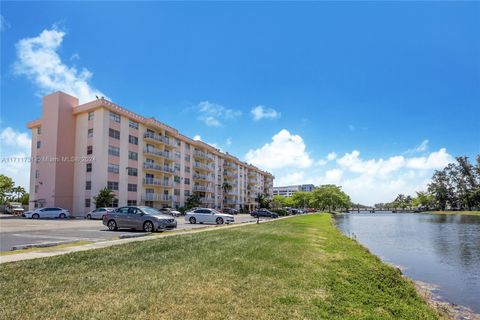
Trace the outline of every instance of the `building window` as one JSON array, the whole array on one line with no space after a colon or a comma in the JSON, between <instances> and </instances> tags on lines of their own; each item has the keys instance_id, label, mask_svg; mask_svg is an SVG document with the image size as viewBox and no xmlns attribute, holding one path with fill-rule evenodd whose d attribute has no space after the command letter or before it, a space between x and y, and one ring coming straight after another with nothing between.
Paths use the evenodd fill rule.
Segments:
<instances>
[{"instance_id":1,"label":"building window","mask_svg":"<svg viewBox=\"0 0 480 320\"><path fill-rule=\"evenodd\" d=\"M116 156L118 157L120 154L120 148L113 146L109 145L108 152L109 155Z\"/></svg>"},{"instance_id":2,"label":"building window","mask_svg":"<svg viewBox=\"0 0 480 320\"><path fill-rule=\"evenodd\" d=\"M130 135L129 136L129 143L136 145L138 145L138 137L137 137Z\"/></svg>"},{"instance_id":3,"label":"building window","mask_svg":"<svg viewBox=\"0 0 480 320\"><path fill-rule=\"evenodd\" d=\"M85 206L86 208L90 208L91 203L91 199L90 198L86 198L88 199L85 199Z\"/></svg>"},{"instance_id":4,"label":"building window","mask_svg":"<svg viewBox=\"0 0 480 320\"><path fill-rule=\"evenodd\" d=\"M190 150L190 144L186 143L185 144L185 148L186 150Z\"/></svg>"},{"instance_id":5,"label":"building window","mask_svg":"<svg viewBox=\"0 0 480 320\"><path fill-rule=\"evenodd\" d=\"M138 159L138 153L133 151L129 151L128 153L128 157L130 160L134 160L137 161Z\"/></svg>"},{"instance_id":6,"label":"building window","mask_svg":"<svg viewBox=\"0 0 480 320\"><path fill-rule=\"evenodd\" d=\"M180 171L180 164L179 163L175 163L174 166L174 170L176 171Z\"/></svg>"},{"instance_id":7,"label":"building window","mask_svg":"<svg viewBox=\"0 0 480 320\"><path fill-rule=\"evenodd\" d=\"M190 155L185 155L184 159L185 157L185 161L190 162Z\"/></svg>"},{"instance_id":8,"label":"building window","mask_svg":"<svg viewBox=\"0 0 480 320\"><path fill-rule=\"evenodd\" d=\"M38 193L38 185L35 185L35 191L33 192Z\"/></svg>"},{"instance_id":9,"label":"building window","mask_svg":"<svg viewBox=\"0 0 480 320\"><path fill-rule=\"evenodd\" d=\"M133 168L129 167L130 168L127 168L128 175L131 176L138 176L138 172L137 168Z\"/></svg>"},{"instance_id":10,"label":"building window","mask_svg":"<svg viewBox=\"0 0 480 320\"><path fill-rule=\"evenodd\" d=\"M190 185L190 179L189 178L185 178L184 180L184 184L186 185Z\"/></svg>"},{"instance_id":11,"label":"building window","mask_svg":"<svg viewBox=\"0 0 480 320\"><path fill-rule=\"evenodd\" d=\"M87 163L86 166L86 172L92 172L92 163Z\"/></svg>"},{"instance_id":12,"label":"building window","mask_svg":"<svg viewBox=\"0 0 480 320\"><path fill-rule=\"evenodd\" d=\"M39 173L40 175L39 170L36 170L35 173L35 178L39 179L37 178L39 178Z\"/></svg>"},{"instance_id":13,"label":"building window","mask_svg":"<svg viewBox=\"0 0 480 320\"><path fill-rule=\"evenodd\" d=\"M107 181L107 187L108 189L118 191L119 185L119 183L114 181Z\"/></svg>"},{"instance_id":14,"label":"building window","mask_svg":"<svg viewBox=\"0 0 480 320\"><path fill-rule=\"evenodd\" d=\"M137 192L137 184L128 184L128 191L131 192Z\"/></svg>"},{"instance_id":15,"label":"building window","mask_svg":"<svg viewBox=\"0 0 480 320\"><path fill-rule=\"evenodd\" d=\"M91 181L86 181L85 190L91 190Z\"/></svg>"},{"instance_id":16,"label":"building window","mask_svg":"<svg viewBox=\"0 0 480 320\"><path fill-rule=\"evenodd\" d=\"M190 173L190 167L189 166L185 166L185 173Z\"/></svg>"},{"instance_id":17,"label":"building window","mask_svg":"<svg viewBox=\"0 0 480 320\"><path fill-rule=\"evenodd\" d=\"M41 147L41 141L37 141L37 149Z\"/></svg>"},{"instance_id":18,"label":"building window","mask_svg":"<svg viewBox=\"0 0 480 320\"><path fill-rule=\"evenodd\" d=\"M129 127L137 130L139 129L139 125L138 122L137 122L130 120L129 121Z\"/></svg>"},{"instance_id":19,"label":"building window","mask_svg":"<svg viewBox=\"0 0 480 320\"><path fill-rule=\"evenodd\" d=\"M92 138L93 136L93 128L89 128L91 129L88 129L87 138Z\"/></svg>"},{"instance_id":20,"label":"building window","mask_svg":"<svg viewBox=\"0 0 480 320\"><path fill-rule=\"evenodd\" d=\"M189 197L190 195L190 190L184 190L184 195L185 197Z\"/></svg>"},{"instance_id":21,"label":"building window","mask_svg":"<svg viewBox=\"0 0 480 320\"><path fill-rule=\"evenodd\" d=\"M119 172L119 165L109 163L108 166L108 172L118 174Z\"/></svg>"},{"instance_id":22,"label":"building window","mask_svg":"<svg viewBox=\"0 0 480 320\"><path fill-rule=\"evenodd\" d=\"M88 120L93 120L94 116L94 112L88 112Z\"/></svg>"},{"instance_id":23,"label":"building window","mask_svg":"<svg viewBox=\"0 0 480 320\"><path fill-rule=\"evenodd\" d=\"M137 204L137 200L127 200L127 206L136 206Z\"/></svg>"},{"instance_id":24,"label":"building window","mask_svg":"<svg viewBox=\"0 0 480 320\"><path fill-rule=\"evenodd\" d=\"M110 112L110 120L114 121L115 122L119 123L121 122L121 118L120 115L111 111Z\"/></svg>"},{"instance_id":25,"label":"building window","mask_svg":"<svg viewBox=\"0 0 480 320\"><path fill-rule=\"evenodd\" d=\"M37 130L37 134L41 134L41 127L38 127Z\"/></svg>"},{"instance_id":26,"label":"building window","mask_svg":"<svg viewBox=\"0 0 480 320\"><path fill-rule=\"evenodd\" d=\"M118 207L118 199L116 198L112 200L112 207Z\"/></svg>"},{"instance_id":27,"label":"building window","mask_svg":"<svg viewBox=\"0 0 480 320\"><path fill-rule=\"evenodd\" d=\"M93 152L93 147L94 146L90 145L88 146L87 147L87 155L91 155Z\"/></svg>"},{"instance_id":28,"label":"building window","mask_svg":"<svg viewBox=\"0 0 480 320\"><path fill-rule=\"evenodd\" d=\"M109 128L109 136L112 138L116 139L120 139L120 131L112 129L113 128Z\"/></svg>"},{"instance_id":29,"label":"building window","mask_svg":"<svg viewBox=\"0 0 480 320\"><path fill-rule=\"evenodd\" d=\"M180 183L180 178L181 180L180 176L174 176L174 182L176 183Z\"/></svg>"},{"instance_id":30,"label":"building window","mask_svg":"<svg viewBox=\"0 0 480 320\"><path fill-rule=\"evenodd\" d=\"M145 206L152 207L153 207L153 201L145 201Z\"/></svg>"}]
</instances>

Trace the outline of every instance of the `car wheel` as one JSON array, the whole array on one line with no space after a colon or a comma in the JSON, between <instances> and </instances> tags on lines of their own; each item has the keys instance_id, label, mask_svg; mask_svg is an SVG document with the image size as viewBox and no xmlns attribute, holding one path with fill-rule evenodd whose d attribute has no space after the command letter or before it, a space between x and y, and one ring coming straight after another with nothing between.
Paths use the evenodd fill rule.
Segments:
<instances>
[{"instance_id":1,"label":"car wheel","mask_svg":"<svg viewBox=\"0 0 480 320\"><path fill-rule=\"evenodd\" d=\"M62 219L66 218L66 215L63 213L62 212L59 216L60 219Z\"/></svg>"},{"instance_id":2,"label":"car wheel","mask_svg":"<svg viewBox=\"0 0 480 320\"><path fill-rule=\"evenodd\" d=\"M196 224L196 218L194 217L190 217L189 220L190 224Z\"/></svg>"},{"instance_id":3,"label":"car wheel","mask_svg":"<svg viewBox=\"0 0 480 320\"><path fill-rule=\"evenodd\" d=\"M223 224L224 222L223 218L220 217L216 219L216 223L219 224Z\"/></svg>"},{"instance_id":4,"label":"car wheel","mask_svg":"<svg viewBox=\"0 0 480 320\"><path fill-rule=\"evenodd\" d=\"M40 215L39 217L39 214L36 213L32 215L32 219L39 219Z\"/></svg>"},{"instance_id":5,"label":"car wheel","mask_svg":"<svg viewBox=\"0 0 480 320\"><path fill-rule=\"evenodd\" d=\"M148 221L146 221L143 226L143 230L146 232L152 232L154 231L154 227L152 222Z\"/></svg>"},{"instance_id":6,"label":"car wheel","mask_svg":"<svg viewBox=\"0 0 480 320\"><path fill-rule=\"evenodd\" d=\"M90 214L87 214L86 219L91 220L92 218Z\"/></svg>"},{"instance_id":7,"label":"car wheel","mask_svg":"<svg viewBox=\"0 0 480 320\"><path fill-rule=\"evenodd\" d=\"M108 228L110 231L114 231L117 230L117 225L115 221L114 220L110 220L107 224Z\"/></svg>"}]
</instances>

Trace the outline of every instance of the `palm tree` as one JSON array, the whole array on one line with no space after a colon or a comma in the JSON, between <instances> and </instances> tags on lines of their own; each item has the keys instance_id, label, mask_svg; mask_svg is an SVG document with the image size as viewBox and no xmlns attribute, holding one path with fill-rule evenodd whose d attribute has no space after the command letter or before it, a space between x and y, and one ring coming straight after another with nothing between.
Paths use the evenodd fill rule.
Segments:
<instances>
[{"instance_id":1,"label":"palm tree","mask_svg":"<svg viewBox=\"0 0 480 320\"><path fill-rule=\"evenodd\" d=\"M225 193L226 193L234 188L233 187L233 186L226 182L224 182L222 186L222 188L224 192Z\"/></svg>"}]
</instances>

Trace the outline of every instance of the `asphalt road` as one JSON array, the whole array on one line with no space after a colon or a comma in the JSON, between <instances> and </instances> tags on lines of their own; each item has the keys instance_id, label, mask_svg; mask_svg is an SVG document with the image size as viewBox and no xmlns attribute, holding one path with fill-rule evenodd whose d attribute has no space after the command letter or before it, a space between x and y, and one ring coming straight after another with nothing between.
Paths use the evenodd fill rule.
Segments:
<instances>
[{"instance_id":1,"label":"asphalt road","mask_svg":"<svg viewBox=\"0 0 480 320\"><path fill-rule=\"evenodd\" d=\"M36 220L20 218L0 217L0 251L4 251L11 250L12 246L48 243L60 241L79 241L83 240L96 242L118 238L121 235L144 234L144 232L138 231L121 230L117 231L109 231L107 227L103 225L102 220L64 219L42 219ZM191 229L208 226L212 227L215 225L201 224L197 224L193 225L185 222L183 216L176 219L178 224L177 229ZM235 223L247 222L257 220L248 215L240 214L235 216Z\"/></svg>"}]
</instances>

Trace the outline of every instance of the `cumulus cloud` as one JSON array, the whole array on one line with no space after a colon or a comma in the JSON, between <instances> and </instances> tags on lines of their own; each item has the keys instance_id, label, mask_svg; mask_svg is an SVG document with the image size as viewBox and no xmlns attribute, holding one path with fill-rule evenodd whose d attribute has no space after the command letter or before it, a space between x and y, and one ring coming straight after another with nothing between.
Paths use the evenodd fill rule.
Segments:
<instances>
[{"instance_id":1,"label":"cumulus cloud","mask_svg":"<svg viewBox=\"0 0 480 320\"><path fill-rule=\"evenodd\" d=\"M228 108L218 104L207 101L203 101L198 104L196 108L199 113L198 119L204 122L208 126L219 126L223 125L223 121L228 120L234 119L241 116L241 111L236 110Z\"/></svg>"},{"instance_id":2,"label":"cumulus cloud","mask_svg":"<svg viewBox=\"0 0 480 320\"><path fill-rule=\"evenodd\" d=\"M197 136L196 134L193 138L193 140L198 141L202 141L201 136L197 134Z\"/></svg>"},{"instance_id":3,"label":"cumulus cloud","mask_svg":"<svg viewBox=\"0 0 480 320\"><path fill-rule=\"evenodd\" d=\"M282 115L281 114L272 108L269 108L262 105L260 105L251 109L251 114L254 120L257 121L264 119L273 119L278 118Z\"/></svg>"},{"instance_id":4,"label":"cumulus cloud","mask_svg":"<svg viewBox=\"0 0 480 320\"><path fill-rule=\"evenodd\" d=\"M28 190L29 188L30 164L29 160L31 151L31 139L28 133L17 131L10 127L6 127L0 133L0 152L1 158L0 173L8 176L12 178L16 184L21 186Z\"/></svg>"},{"instance_id":5,"label":"cumulus cloud","mask_svg":"<svg viewBox=\"0 0 480 320\"><path fill-rule=\"evenodd\" d=\"M106 95L90 85L89 82L93 74L88 70L84 68L80 71L73 67L65 64L57 52L61 46L66 33L58 28L54 27L50 29L43 30L38 36L19 40L16 45L17 53L17 59L14 65L14 72L18 75L23 75L27 77L38 86L41 95L49 94L55 91L63 91L78 98L81 104L95 99L95 95L102 96Z\"/></svg>"},{"instance_id":6,"label":"cumulus cloud","mask_svg":"<svg viewBox=\"0 0 480 320\"><path fill-rule=\"evenodd\" d=\"M272 137L272 141L257 149L252 149L248 151L245 157L246 161L266 170L276 169L289 167L300 168L306 168L312 165L313 161L307 152L305 144L301 136L292 134L287 129L283 129Z\"/></svg>"}]
</instances>

